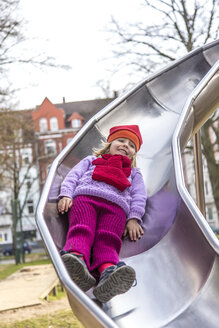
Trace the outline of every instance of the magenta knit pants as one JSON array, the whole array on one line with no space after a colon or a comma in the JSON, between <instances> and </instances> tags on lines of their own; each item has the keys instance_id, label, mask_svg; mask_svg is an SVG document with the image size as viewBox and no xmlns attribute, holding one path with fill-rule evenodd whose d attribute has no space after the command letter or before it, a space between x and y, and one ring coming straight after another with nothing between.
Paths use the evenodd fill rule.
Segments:
<instances>
[{"instance_id":1,"label":"magenta knit pants","mask_svg":"<svg viewBox=\"0 0 219 328\"><path fill-rule=\"evenodd\" d=\"M73 202L73 204L69 212L69 229L68 231L65 245L63 249L67 251L74 251L82 254L90 271L92 271L104 263L112 263L117 264L119 260L119 254L122 242L121 238L125 228L126 222L126 215L123 209L117 205L104 199L91 196L85 196L81 195L76 197Z\"/></svg>"}]
</instances>

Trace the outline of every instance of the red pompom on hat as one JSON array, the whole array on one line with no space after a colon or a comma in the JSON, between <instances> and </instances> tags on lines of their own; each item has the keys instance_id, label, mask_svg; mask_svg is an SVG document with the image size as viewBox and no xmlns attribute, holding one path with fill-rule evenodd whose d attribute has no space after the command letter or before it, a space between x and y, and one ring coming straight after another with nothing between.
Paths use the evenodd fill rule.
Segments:
<instances>
[{"instance_id":1,"label":"red pompom on hat","mask_svg":"<svg viewBox=\"0 0 219 328\"><path fill-rule=\"evenodd\" d=\"M131 140L135 145L136 149L136 151L138 151L143 143L143 142L139 128L139 126L137 125L123 125L121 126L116 126L111 128L110 131L109 135L107 139L107 142L111 142L116 139L121 138L127 138Z\"/></svg>"}]
</instances>

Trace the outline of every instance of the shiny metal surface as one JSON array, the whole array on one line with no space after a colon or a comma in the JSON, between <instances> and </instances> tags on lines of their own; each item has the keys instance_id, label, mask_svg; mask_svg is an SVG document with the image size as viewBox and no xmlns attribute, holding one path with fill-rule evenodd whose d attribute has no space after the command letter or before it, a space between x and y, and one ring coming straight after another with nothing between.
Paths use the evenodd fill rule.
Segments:
<instances>
[{"instance_id":1,"label":"shiny metal surface","mask_svg":"<svg viewBox=\"0 0 219 328\"><path fill-rule=\"evenodd\" d=\"M213 43L198 49L140 83L127 93L115 100L90 120L56 159L51 167L37 210L36 220L46 246L58 275L66 288L71 306L74 312L86 327L143 327L155 328L168 327L172 328L189 327L214 328L218 327L219 315L219 243L185 188L182 169L181 152L187 141L219 104L218 64L219 52L219 40ZM97 146L100 139L106 137L110 127L119 124L139 124L144 142L138 157L138 166L142 171L149 196L144 219L144 235L141 241L134 243L124 239L121 257L136 269L137 277L137 286L132 288L128 293L116 297L100 307L93 300L92 291L85 294L71 281L59 255L58 251L63 246L67 229L66 220L59 217L56 208L56 199L61 182L68 171L82 158L92 152L92 148Z\"/></svg>"}]
</instances>

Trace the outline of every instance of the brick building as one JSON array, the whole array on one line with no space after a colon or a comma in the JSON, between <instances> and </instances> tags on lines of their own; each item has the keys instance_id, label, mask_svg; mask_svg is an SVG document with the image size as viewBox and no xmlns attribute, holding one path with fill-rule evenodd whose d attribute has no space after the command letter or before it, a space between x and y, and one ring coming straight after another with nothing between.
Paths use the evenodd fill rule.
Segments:
<instances>
[{"instance_id":1,"label":"brick building","mask_svg":"<svg viewBox=\"0 0 219 328\"><path fill-rule=\"evenodd\" d=\"M83 125L87 121L96 113L113 100L114 99L99 99L66 103L63 98L63 103L58 104L54 104L47 98L45 98L41 105L36 107L36 109L32 111L32 116L35 123L35 133L37 138L36 153L37 151L39 173L40 177L40 182L41 188L44 183L51 163L57 155L68 143L75 135Z\"/></svg>"}]
</instances>

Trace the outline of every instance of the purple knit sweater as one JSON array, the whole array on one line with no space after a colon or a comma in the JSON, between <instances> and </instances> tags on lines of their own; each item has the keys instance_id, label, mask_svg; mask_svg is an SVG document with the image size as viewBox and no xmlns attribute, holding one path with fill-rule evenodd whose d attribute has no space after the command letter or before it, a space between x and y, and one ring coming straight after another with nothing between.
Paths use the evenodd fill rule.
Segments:
<instances>
[{"instance_id":1,"label":"purple knit sweater","mask_svg":"<svg viewBox=\"0 0 219 328\"><path fill-rule=\"evenodd\" d=\"M131 183L130 187L126 188L126 190L122 192L115 187L108 184L104 182L97 181L92 179L92 175L95 167L92 163L92 161L97 158L94 156L88 156L80 161L67 175L62 183L60 193L58 198L67 197L72 199L79 195L87 195L99 197L103 198L116 204L120 206L125 211L128 220L132 218L135 218L142 222L141 218L144 215L146 202L146 192L145 187L142 176L140 172L137 168L132 168L131 174L129 178L128 178Z\"/></svg>"}]
</instances>

